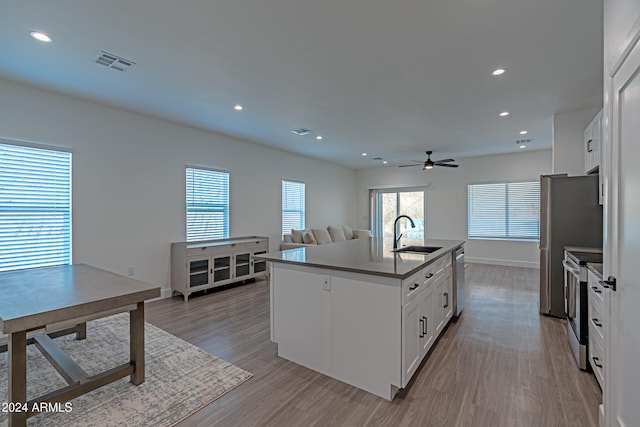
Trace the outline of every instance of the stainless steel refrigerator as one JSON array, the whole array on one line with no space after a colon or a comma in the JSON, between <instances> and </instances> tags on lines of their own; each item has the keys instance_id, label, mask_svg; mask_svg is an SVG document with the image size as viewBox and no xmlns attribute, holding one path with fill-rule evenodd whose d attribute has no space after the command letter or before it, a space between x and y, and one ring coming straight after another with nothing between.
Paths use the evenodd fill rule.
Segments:
<instances>
[{"instance_id":1,"label":"stainless steel refrigerator","mask_svg":"<svg viewBox=\"0 0 640 427\"><path fill-rule=\"evenodd\" d=\"M602 247L602 208L599 204L598 175L579 176L555 175L542 175L540 193L541 198L540 211L540 302L539 307L540 313L565 318L564 291L564 271L562 263L565 246Z\"/></svg>"}]
</instances>

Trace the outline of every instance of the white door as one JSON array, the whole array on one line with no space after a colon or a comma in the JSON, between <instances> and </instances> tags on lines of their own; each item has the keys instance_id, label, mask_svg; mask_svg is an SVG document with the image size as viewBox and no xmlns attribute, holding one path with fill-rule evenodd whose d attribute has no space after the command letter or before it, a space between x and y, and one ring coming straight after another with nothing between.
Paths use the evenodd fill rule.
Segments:
<instances>
[{"instance_id":1,"label":"white door","mask_svg":"<svg viewBox=\"0 0 640 427\"><path fill-rule=\"evenodd\" d=\"M604 362L609 366L606 389L609 398L606 403L609 425L630 427L640 425L640 329L640 275L637 270L640 257L640 169L638 165L640 157L640 45L637 44L613 78L612 117L611 196L610 225L608 229L610 237L611 264L605 267L605 274L612 274L617 280L617 291L609 291L611 308L609 356Z\"/></svg>"}]
</instances>

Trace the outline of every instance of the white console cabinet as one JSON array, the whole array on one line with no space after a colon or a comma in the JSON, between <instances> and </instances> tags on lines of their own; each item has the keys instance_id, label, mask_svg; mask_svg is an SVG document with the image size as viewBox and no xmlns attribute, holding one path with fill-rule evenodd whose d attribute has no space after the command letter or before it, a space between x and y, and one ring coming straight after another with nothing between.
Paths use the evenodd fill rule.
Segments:
<instances>
[{"instance_id":1,"label":"white console cabinet","mask_svg":"<svg viewBox=\"0 0 640 427\"><path fill-rule=\"evenodd\" d=\"M172 266L171 281L172 290L181 293L187 302L189 295L195 292L231 283L266 275L267 274L266 261L253 259L253 255L268 253L269 241L267 237L250 236L245 237L187 242L176 242L171 244L171 262Z\"/></svg>"}]
</instances>

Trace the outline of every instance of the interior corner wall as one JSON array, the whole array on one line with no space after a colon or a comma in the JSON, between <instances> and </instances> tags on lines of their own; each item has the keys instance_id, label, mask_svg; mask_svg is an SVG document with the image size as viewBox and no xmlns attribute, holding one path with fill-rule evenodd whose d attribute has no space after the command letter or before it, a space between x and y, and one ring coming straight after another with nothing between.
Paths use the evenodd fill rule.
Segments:
<instances>
[{"instance_id":1,"label":"interior corner wall","mask_svg":"<svg viewBox=\"0 0 640 427\"><path fill-rule=\"evenodd\" d=\"M553 119L553 155L552 174L558 174L565 173L571 176L585 175L584 131L586 127L601 109L597 107L579 110L576 110L554 114Z\"/></svg>"},{"instance_id":2,"label":"interior corner wall","mask_svg":"<svg viewBox=\"0 0 640 427\"><path fill-rule=\"evenodd\" d=\"M129 267L135 267L135 278L163 287L163 295L170 295L170 243L186 239L185 207L185 166L199 165L223 169L230 173L230 236L260 235L269 237L271 250L277 250L281 239L281 179L290 179L306 182L306 221L309 226L336 224L355 224L355 170L214 133L0 79L0 138L68 147L72 152L73 234L73 262L90 264L121 274L127 274Z\"/></svg>"},{"instance_id":3,"label":"interior corner wall","mask_svg":"<svg viewBox=\"0 0 640 427\"><path fill-rule=\"evenodd\" d=\"M419 168L409 168L387 167L359 170L357 174L357 190L358 198L357 215L361 227L369 228L369 190L373 188L394 188L427 186L426 193L426 210L425 229L427 238L465 240L465 257L467 262L474 262L535 268L539 266L538 242L468 239L467 234L467 184L516 181L539 180L540 175L551 173L552 150L541 150L518 153L457 159L460 167L456 169L444 168L435 168L429 171L423 171Z\"/></svg>"}]
</instances>

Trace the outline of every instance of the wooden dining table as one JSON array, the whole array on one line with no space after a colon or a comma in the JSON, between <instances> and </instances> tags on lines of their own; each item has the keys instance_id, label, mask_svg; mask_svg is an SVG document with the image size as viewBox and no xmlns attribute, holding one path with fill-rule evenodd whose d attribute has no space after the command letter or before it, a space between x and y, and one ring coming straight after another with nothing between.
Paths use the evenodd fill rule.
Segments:
<instances>
[{"instance_id":1,"label":"wooden dining table","mask_svg":"<svg viewBox=\"0 0 640 427\"><path fill-rule=\"evenodd\" d=\"M76 264L0 272L0 331L7 336L6 342L0 344L0 352L8 351L8 402L4 402L8 413L10 426L25 426L28 417L35 415L39 412L34 410L42 403L65 403L76 397L129 375L131 383L138 385L144 382L144 300L160 297L160 287L84 264ZM126 311L130 312L130 362L114 367L105 367L105 371L90 376L73 360L59 348L54 339L61 336L75 333L77 339L83 340L87 334L86 321ZM69 385L27 401L27 347L34 344Z\"/></svg>"}]
</instances>

